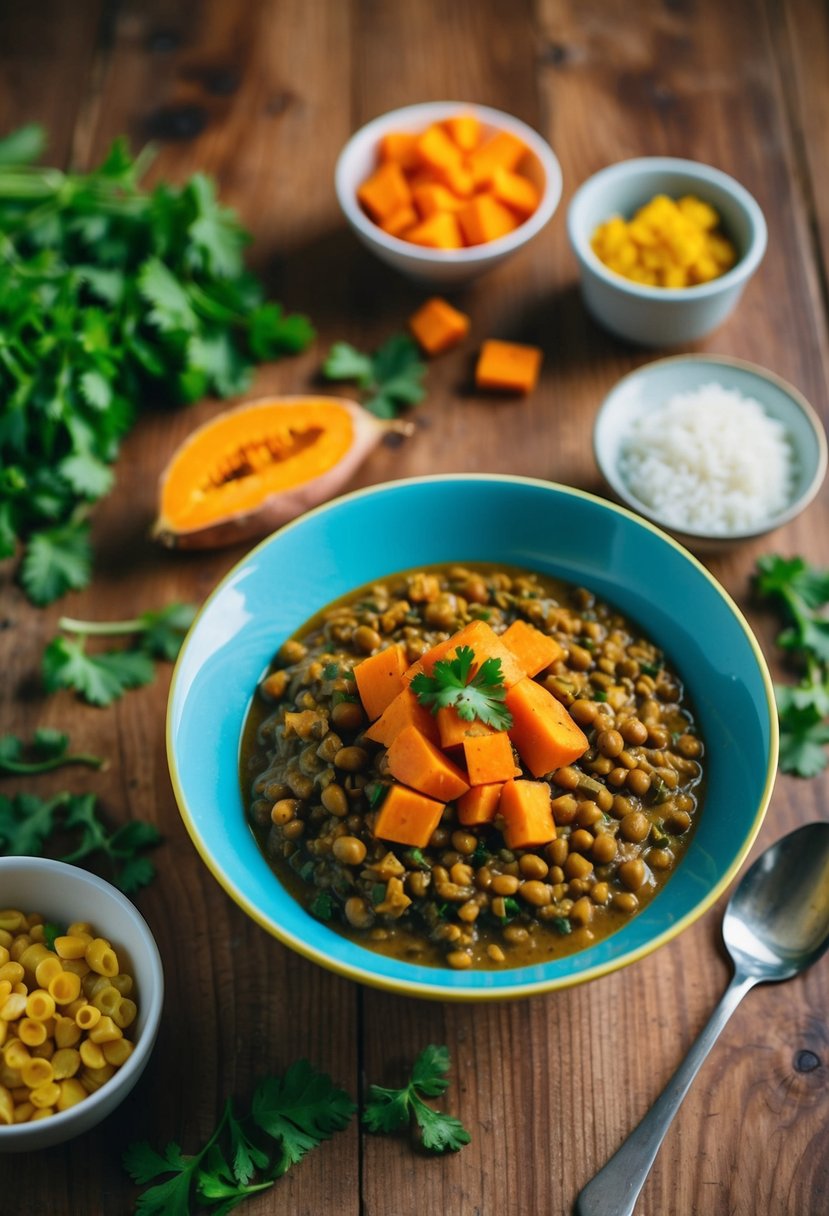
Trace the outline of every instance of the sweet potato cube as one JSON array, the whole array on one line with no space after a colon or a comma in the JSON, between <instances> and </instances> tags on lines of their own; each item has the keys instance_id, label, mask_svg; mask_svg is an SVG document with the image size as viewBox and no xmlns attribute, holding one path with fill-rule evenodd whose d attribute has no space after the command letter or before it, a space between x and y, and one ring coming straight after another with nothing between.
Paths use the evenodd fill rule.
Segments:
<instances>
[{"instance_id":1,"label":"sweet potato cube","mask_svg":"<svg viewBox=\"0 0 829 1216\"><path fill-rule=\"evenodd\" d=\"M418 223L418 214L412 205L407 204L395 210L387 219L380 222L379 226L391 236L401 236L410 228Z\"/></svg>"},{"instance_id":2,"label":"sweet potato cube","mask_svg":"<svg viewBox=\"0 0 829 1216\"><path fill-rule=\"evenodd\" d=\"M430 797L446 802L452 801L466 792L469 786L462 771L448 757L414 726L407 726L397 735L388 749L387 756L388 771L399 781Z\"/></svg>"},{"instance_id":3,"label":"sweet potato cube","mask_svg":"<svg viewBox=\"0 0 829 1216\"><path fill-rule=\"evenodd\" d=\"M409 325L417 341L428 354L435 355L448 349L462 340L469 331L470 323L469 317L455 309L446 301L438 297L428 299L410 318Z\"/></svg>"},{"instance_id":4,"label":"sweet potato cube","mask_svg":"<svg viewBox=\"0 0 829 1216\"><path fill-rule=\"evenodd\" d=\"M473 672L488 658L500 658L503 683L508 688L524 678L524 673L516 658L487 623L481 620L474 620L450 637L432 647L404 673L404 678L408 683L419 670L431 676L435 663L439 660L452 658L459 647L468 646L474 651L475 657Z\"/></svg>"},{"instance_id":5,"label":"sweet potato cube","mask_svg":"<svg viewBox=\"0 0 829 1216\"><path fill-rule=\"evenodd\" d=\"M456 802L456 809L459 822L464 826L477 826L492 822L498 809L503 783L498 783L474 786Z\"/></svg>"},{"instance_id":6,"label":"sweet potato cube","mask_svg":"<svg viewBox=\"0 0 829 1216\"><path fill-rule=\"evenodd\" d=\"M576 760L587 750L588 740L566 709L547 689L528 676L507 691L506 706L513 718L513 723L508 732L523 761L534 776L540 777Z\"/></svg>"},{"instance_id":7,"label":"sweet potato cube","mask_svg":"<svg viewBox=\"0 0 829 1216\"><path fill-rule=\"evenodd\" d=\"M475 786L507 781L521 774L515 763L510 739L506 731L494 731L486 735L471 735L464 738L462 746L470 785Z\"/></svg>"},{"instance_id":8,"label":"sweet potato cube","mask_svg":"<svg viewBox=\"0 0 829 1216\"><path fill-rule=\"evenodd\" d=\"M364 733L365 738L388 748L399 733L407 726L414 726L425 736L436 744L439 737L437 724L435 718L427 708L422 705L408 687L405 687L386 708L381 715Z\"/></svg>"},{"instance_id":9,"label":"sweet potato cube","mask_svg":"<svg viewBox=\"0 0 829 1216\"><path fill-rule=\"evenodd\" d=\"M453 212L440 211L408 230L406 234L406 239L413 243L432 248L447 249L463 248L463 240L456 216Z\"/></svg>"},{"instance_id":10,"label":"sweet potato cube","mask_svg":"<svg viewBox=\"0 0 829 1216\"><path fill-rule=\"evenodd\" d=\"M368 657L355 665L353 672L359 695L367 716L372 720L377 719L401 691L405 688L404 673L406 669L406 662L402 646L392 645Z\"/></svg>"},{"instance_id":11,"label":"sweet potato cube","mask_svg":"<svg viewBox=\"0 0 829 1216\"><path fill-rule=\"evenodd\" d=\"M514 213L490 194L477 194L458 212L457 217L464 240L467 245L484 244L507 234L515 229L519 222Z\"/></svg>"},{"instance_id":12,"label":"sweet potato cube","mask_svg":"<svg viewBox=\"0 0 829 1216\"><path fill-rule=\"evenodd\" d=\"M563 649L556 640L522 619L516 619L500 637L502 642L512 651L527 676L533 677L563 656Z\"/></svg>"},{"instance_id":13,"label":"sweet potato cube","mask_svg":"<svg viewBox=\"0 0 829 1216\"><path fill-rule=\"evenodd\" d=\"M464 205L463 201L451 192L447 186L438 181L430 180L418 182L412 186L412 193L415 205L422 218L426 219L440 211L457 211Z\"/></svg>"},{"instance_id":14,"label":"sweet potato cube","mask_svg":"<svg viewBox=\"0 0 829 1216\"><path fill-rule=\"evenodd\" d=\"M481 126L479 120L472 114L461 114L445 120L445 126L456 147L463 152L470 152L479 144L481 133Z\"/></svg>"},{"instance_id":15,"label":"sweet potato cube","mask_svg":"<svg viewBox=\"0 0 829 1216\"><path fill-rule=\"evenodd\" d=\"M526 146L519 138L506 131L499 131L477 147L469 156L468 161L476 186L488 185L496 168L503 168L511 171L515 170L527 151Z\"/></svg>"},{"instance_id":16,"label":"sweet potato cube","mask_svg":"<svg viewBox=\"0 0 829 1216\"><path fill-rule=\"evenodd\" d=\"M374 825L374 835L381 839L414 847L426 847L441 818L445 805L404 786L392 785L383 802Z\"/></svg>"},{"instance_id":17,"label":"sweet potato cube","mask_svg":"<svg viewBox=\"0 0 829 1216\"><path fill-rule=\"evenodd\" d=\"M379 223L388 219L401 207L412 204L411 191L402 169L399 164L393 161L386 161L376 171L357 188L357 198L372 218Z\"/></svg>"},{"instance_id":18,"label":"sweet potato cube","mask_svg":"<svg viewBox=\"0 0 829 1216\"><path fill-rule=\"evenodd\" d=\"M537 847L556 839L556 830L551 808L551 795L549 786L542 782L523 780L512 780L504 784L500 798L498 810L504 821L504 840L509 849Z\"/></svg>"},{"instance_id":19,"label":"sweet potato cube","mask_svg":"<svg viewBox=\"0 0 829 1216\"><path fill-rule=\"evenodd\" d=\"M416 168L420 162L416 152L417 135L409 132L389 132L380 139L379 154L381 162L392 161L397 162L404 171L412 170Z\"/></svg>"},{"instance_id":20,"label":"sweet potato cube","mask_svg":"<svg viewBox=\"0 0 829 1216\"><path fill-rule=\"evenodd\" d=\"M529 393L536 385L542 361L542 351L535 347L491 339L483 342L476 368L475 379L478 387L510 392Z\"/></svg>"},{"instance_id":21,"label":"sweet potato cube","mask_svg":"<svg viewBox=\"0 0 829 1216\"><path fill-rule=\"evenodd\" d=\"M442 174L447 165L459 166L461 162L461 153L445 129L441 125L436 123L427 128L416 140L416 151L420 163L438 174Z\"/></svg>"},{"instance_id":22,"label":"sweet potato cube","mask_svg":"<svg viewBox=\"0 0 829 1216\"><path fill-rule=\"evenodd\" d=\"M491 186L492 196L524 220L534 213L540 200L540 192L534 183L524 175L515 173L502 167L497 167L493 172Z\"/></svg>"},{"instance_id":23,"label":"sweet potato cube","mask_svg":"<svg viewBox=\"0 0 829 1216\"><path fill-rule=\"evenodd\" d=\"M470 720L462 719L454 707L441 707L435 716L439 736L440 746L445 749L461 746L465 738L473 735L477 736L486 735L494 733L494 728L476 719Z\"/></svg>"},{"instance_id":24,"label":"sweet potato cube","mask_svg":"<svg viewBox=\"0 0 829 1216\"><path fill-rule=\"evenodd\" d=\"M468 198L474 193L475 183L471 171L462 164L447 163L440 171L440 177L452 194L460 199Z\"/></svg>"}]
</instances>

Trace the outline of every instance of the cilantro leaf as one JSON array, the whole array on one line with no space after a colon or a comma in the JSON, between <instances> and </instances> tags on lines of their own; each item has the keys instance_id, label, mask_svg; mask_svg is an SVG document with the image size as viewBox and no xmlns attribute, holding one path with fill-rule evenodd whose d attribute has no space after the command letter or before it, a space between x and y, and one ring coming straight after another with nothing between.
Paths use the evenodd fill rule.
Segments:
<instances>
[{"instance_id":1,"label":"cilantro leaf","mask_svg":"<svg viewBox=\"0 0 829 1216\"><path fill-rule=\"evenodd\" d=\"M348 343L338 342L333 345L323 365L322 372L325 379L354 381L362 392L364 408L384 419L395 419L403 408L419 403L425 397L425 389L422 382L427 366L422 362L417 344L407 334L395 334L372 355L364 354Z\"/></svg>"},{"instance_id":2,"label":"cilantro leaf","mask_svg":"<svg viewBox=\"0 0 829 1216\"><path fill-rule=\"evenodd\" d=\"M169 1173L174 1175L165 1182L153 1186L139 1196L135 1210L138 1216L190 1216L190 1193L201 1156L185 1157L177 1143L173 1142L167 1145L163 1155L158 1154L146 1141L129 1145L122 1156L123 1166L137 1184L142 1185L163 1174Z\"/></svg>"},{"instance_id":3,"label":"cilantro leaf","mask_svg":"<svg viewBox=\"0 0 829 1216\"><path fill-rule=\"evenodd\" d=\"M443 1094L448 1087L449 1053L447 1048L429 1045L418 1056L413 1066L410 1081L400 1090L371 1085L362 1120L371 1132L394 1132L408 1126L413 1117L419 1128L423 1147L432 1152L457 1151L471 1140L470 1134L456 1117L438 1112L424 1102L420 1095L435 1096Z\"/></svg>"},{"instance_id":4,"label":"cilantro leaf","mask_svg":"<svg viewBox=\"0 0 829 1216\"><path fill-rule=\"evenodd\" d=\"M45 841L55 829L58 813L65 807L68 795L60 794L45 800L32 795L19 794L11 799L0 794L0 854L10 856L40 856Z\"/></svg>"},{"instance_id":5,"label":"cilantro leaf","mask_svg":"<svg viewBox=\"0 0 829 1216\"><path fill-rule=\"evenodd\" d=\"M344 1091L336 1087L327 1075L315 1072L307 1060L302 1059L292 1065L282 1077L268 1077L261 1082L253 1097L251 1112L254 1122L270 1136L280 1142L281 1156L278 1172L283 1172L303 1157L305 1153L338 1130L346 1126L356 1108L354 1103Z\"/></svg>"},{"instance_id":6,"label":"cilantro leaf","mask_svg":"<svg viewBox=\"0 0 829 1216\"><path fill-rule=\"evenodd\" d=\"M476 658L473 649L467 646L460 646L452 660L440 660L434 665L432 677L419 672L411 682L411 688L421 703L436 713L441 708L454 707L460 718L467 721L478 720L499 730L507 730L512 724L512 716L503 704L506 694L499 658L487 658L469 678Z\"/></svg>"},{"instance_id":7,"label":"cilantro leaf","mask_svg":"<svg viewBox=\"0 0 829 1216\"><path fill-rule=\"evenodd\" d=\"M45 130L39 124L30 123L7 135L0 140L0 166L18 165L38 160L45 150L46 140Z\"/></svg>"},{"instance_id":8,"label":"cilantro leaf","mask_svg":"<svg viewBox=\"0 0 829 1216\"><path fill-rule=\"evenodd\" d=\"M68 524L55 528L38 532L30 538L21 569L21 581L28 596L38 607L50 603L71 589L82 589L90 578L92 556L88 528L84 525Z\"/></svg>"},{"instance_id":9,"label":"cilantro leaf","mask_svg":"<svg viewBox=\"0 0 829 1216\"><path fill-rule=\"evenodd\" d=\"M61 732L45 728L36 730L32 743L26 747L18 737L11 735L0 736L0 774L29 775L53 770L66 765L79 764L100 769L105 762L99 757L81 753L69 753L69 737ZM31 759L26 758L27 754L31 755Z\"/></svg>"}]
</instances>

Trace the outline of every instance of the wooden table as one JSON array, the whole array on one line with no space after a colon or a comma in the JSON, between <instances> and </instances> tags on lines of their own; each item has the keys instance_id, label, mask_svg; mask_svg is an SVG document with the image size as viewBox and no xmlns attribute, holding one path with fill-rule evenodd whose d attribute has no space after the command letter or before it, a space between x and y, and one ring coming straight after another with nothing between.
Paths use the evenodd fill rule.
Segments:
<instances>
[{"instance_id":1,"label":"wooden table","mask_svg":"<svg viewBox=\"0 0 829 1216\"><path fill-rule=\"evenodd\" d=\"M474 320L470 342L433 364L415 438L402 447L377 449L354 485L443 470L523 473L603 492L590 451L591 428L598 402L619 377L657 354L621 344L597 329L581 307L563 213L577 185L601 166L636 155L671 154L707 161L733 173L759 199L770 228L768 255L732 320L696 348L761 362L797 385L827 418L827 252L829 248L829 17L816 0L700 0L694 5L613 0L478 0L339 3L335 0L42 0L0 11L0 129L36 119L48 126L52 162L90 166L122 131L137 149L150 134L160 146L152 177L179 181L196 169L208 171L256 237L251 260L277 299L313 317L320 339L305 355L261 369L255 390L297 392L309 386L330 343L340 337L370 348L401 327L424 293L372 260L346 231L335 202L331 172L341 144L366 119L403 103L446 97L475 100L514 112L546 135L562 160L566 191L557 215L531 247L456 298ZM355 1121L244 1211L387 1216L439 1210L450 1216L560 1215L650 1105L705 1021L728 979L718 907L669 945L630 968L583 987L527 1001L476 1008L398 998L347 983L289 952L246 918L203 867L179 819L167 773L163 729L168 673L104 711L80 706L69 693L47 696L38 682L39 657L60 612L106 620L176 599L202 599L242 551L182 557L161 552L147 539L158 473L174 444L218 407L213 401L174 413L145 412L123 449L114 492L94 513L94 585L45 611L32 609L3 565L3 728L28 737L39 724L70 729L74 744L110 757L109 769L27 781L26 790L93 790L112 822L148 817L163 831L156 881L136 899L159 941L167 973L166 1013L154 1059L133 1097L104 1127L61 1149L0 1161L0 1214L115 1215L131 1210L135 1192L119 1163L123 1148L136 1137L195 1149L208 1134L227 1094L248 1098L256 1077L306 1056L356 1095L371 1081L395 1085L427 1042L449 1045L454 1081L444 1103L471 1127L472 1144L446 1160L426 1157L403 1138L364 1136ZM829 968L825 963L782 988L759 988L739 1010L703 1069L663 1147L637 1210L662 1216L822 1216L829 1208ZM829 499L825 492L804 516L772 538L709 563L752 621L775 668L775 619L752 603L749 579L757 555L770 549L829 565ZM471 388L471 352L490 334L539 343L546 354L540 387L528 400L486 400ZM829 773L810 781L780 777L757 848L827 811Z\"/></svg>"}]
</instances>

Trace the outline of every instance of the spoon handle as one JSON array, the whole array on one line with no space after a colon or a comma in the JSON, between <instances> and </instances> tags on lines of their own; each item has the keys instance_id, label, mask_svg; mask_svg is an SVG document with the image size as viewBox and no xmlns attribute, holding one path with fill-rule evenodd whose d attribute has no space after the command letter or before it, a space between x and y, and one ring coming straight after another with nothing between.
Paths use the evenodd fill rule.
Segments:
<instances>
[{"instance_id":1,"label":"spoon handle","mask_svg":"<svg viewBox=\"0 0 829 1216\"><path fill-rule=\"evenodd\" d=\"M736 972L732 980L699 1036L651 1109L607 1163L581 1191L576 1202L576 1216L632 1216L636 1201L671 1123L696 1075L726 1023L744 996L758 980Z\"/></svg>"}]
</instances>

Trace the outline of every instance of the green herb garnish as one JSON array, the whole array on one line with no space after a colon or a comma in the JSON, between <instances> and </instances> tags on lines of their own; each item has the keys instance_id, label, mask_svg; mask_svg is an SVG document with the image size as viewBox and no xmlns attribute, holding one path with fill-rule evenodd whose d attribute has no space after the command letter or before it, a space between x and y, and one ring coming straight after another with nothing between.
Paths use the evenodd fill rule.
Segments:
<instances>
[{"instance_id":1,"label":"green herb garnish","mask_svg":"<svg viewBox=\"0 0 829 1216\"><path fill-rule=\"evenodd\" d=\"M211 180L199 173L177 187L159 183L151 192L139 185L153 155L149 149L132 159L124 139L117 139L102 163L89 173L68 173L31 164L44 153L43 130L31 124L0 141L0 541L0 558L12 556L22 541L26 548L19 576L28 597L40 605L87 584L92 563L86 518L92 503L108 492L114 480L111 467L141 399L191 401L212 393L227 397L248 388L253 364L306 348L314 333L305 317L285 315L278 304L265 302L261 285L245 267L244 250L250 239L233 211L219 203Z\"/></svg>"},{"instance_id":2,"label":"green herb garnish","mask_svg":"<svg viewBox=\"0 0 829 1216\"><path fill-rule=\"evenodd\" d=\"M323 680L329 681L338 678L340 671L339 665L333 662L326 665L323 670L322 675Z\"/></svg>"},{"instance_id":3,"label":"green herb garnish","mask_svg":"<svg viewBox=\"0 0 829 1216\"><path fill-rule=\"evenodd\" d=\"M53 922L45 922L43 926L44 940L44 945L51 951L55 952L55 942L57 937L65 935L67 929Z\"/></svg>"},{"instance_id":4,"label":"green herb garnish","mask_svg":"<svg viewBox=\"0 0 829 1216\"><path fill-rule=\"evenodd\" d=\"M179 1144L171 1142L161 1154L145 1141L131 1144L122 1157L124 1167L137 1184L142 1186L166 1175L170 1176L139 1194L135 1209L139 1216L186 1216L205 1209L223 1216L249 1196L268 1189L309 1151L347 1126L356 1108L348 1094L334 1085L329 1076L314 1070L307 1060L300 1060L289 1068L283 1076L269 1076L260 1081L254 1093L249 1112L239 1115L229 1099L215 1130L198 1153L184 1154Z\"/></svg>"},{"instance_id":5,"label":"green herb garnish","mask_svg":"<svg viewBox=\"0 0 829 1216\"><path fill-rule=\"evenodd\" d=\"M421 360L418 345L407 335L399 334L393 336L372 355L365 354L346 342L334 343L322 367L323 376L329 380L355 382L361 391L363 406L382 419L395 419L403 408L419 403L426 396L422 380L427 367Z\"/></svg>"},{"instance_id":6,"label":"green herb garnish","mask_svg":"<svg viewBox=\"0 0 829 1216\"><path fill-rule=\"evenodd\" d=\"M61 617L57 625L69 637L57 636L45 649L42 665L44 682L49 692L62 688L73 689L91 705L106 706L122 696L125 691L150 683L155 677L155 660L173 661L196 612L194 605L174 603L158 611L147 612L134 619L111 622L90 622ZM127 648L88 653L86 648L87 638L125 636L132 640Z\"/></svg>"},{"instance_id":7,"label":"green herb garnish","mask_svg":"<svg viewBox=\"0 0 829 1216\"><path fill-rule=\"evenodd\" d=\"M418 1056L414 1064L409 1082L400 1090L371 1085L362 1121L371 1131L386 1133L408 1128L413 1117L419 1129L423 1147L435 1153L457 1151L470 1142L471 1136L457 1117L438 1112L426 1103L421 1096L434 1097L442 1095L449 1086L448 1074L450 1062L448 1049L442 1046L428 1045Z\"/></svg>"},{"instance_id":8,"label":"green herb garnish","mask_svg":"<svg viewBox=\"0 0 829 1216\"><path fill-rule=\"evenodd\" d=\"M112 870L113 882L128 894L149 883L155 877L155 867L143 852L159 843L161 836L152 824L142 820L133 820L110 832L98 814L94 794L77 795L63 792L45 800L30 794L19 794L12 798L0 795L0 854L41 856L47 841L55 832L78 837L75 847L57 859L70 863L77 863L97 854L106 855Z\"/></svg>"},{"instance_id":9,"label":"green herb garnish","mask_svg":"<svg viewBox=\"0 0 829 1216\"><path fill-rule=\"evenodd\" d=\"M760 594L774 600L784 615L786 626L775 639L802 671L802 678L797 685L774 684L780 725L780 769L805 778L822 772L829 762L826 746L829 741L829 617L825 612L829 599L829 569L818 569L800 557L786 559L776 555L766 555L758 559L755 584Z\"/></svg>"},{"instance_id":10,"label":"green herb garnish","mask_svg":"<svg viewBox=\"0 0 829 1216\"><path fill-rule=\"evenodd\" d=\"M562 935L569 935L572 931L572 925L569 919L565 917L556 917L551 922L554 929Z\"/></svg>"},{"instance_id":11,"label":"green herb garnish","mask_svg":"<svg viewBox=\"0 0 829 1216\"><path fill-rule=\"evenodd\" d=\"M325 921L331 921L333 914L333 905L330 893L326 891L319 891L309 908L311 913L319 919Z\"/></svg>"},{"instance_id":12,"label":"green herb garnish","mask_svg":"<svg viewBox=\"0 0 829 1216\"><path fill-rule=\"evenodd\" d=\"M432 677L420 672L409 685L421 704L430 708L434 714L441 708L455 707L459 717L466 721L478 720L499 730L507 730L512 724L512 716L503 704L506 694L499 657L486 659L470 679L470 674L475 658L473 648L461 645L452 660L440 660L434 665Z\"/></svg>"},{"instance_id":13,"label":"green herb garnish","mask_svg":"<svg viewBox=\"0 0 829 1216\"><path fill-rule=\"evenodd\" d=\"M29 775L51 771L66 765L83 765L94 768L101 768L105 762L102 758L90 754L69 752L69 735L46 727L35 731L32 741L28 745L14 735L0 736L0 774Z\"/></svg>"},{"instance_id":14,"label":"green herb garnish","mask_svg":"<svg viewBox=\"0 0 829 1216\"><path fill-rule=\"evenodd\" d=\"M504 916L500 918L502 923L505 924L519 915L521 910L519 905L516 900L509 896L504 898Z\"/></svg>"}]
</instances>

